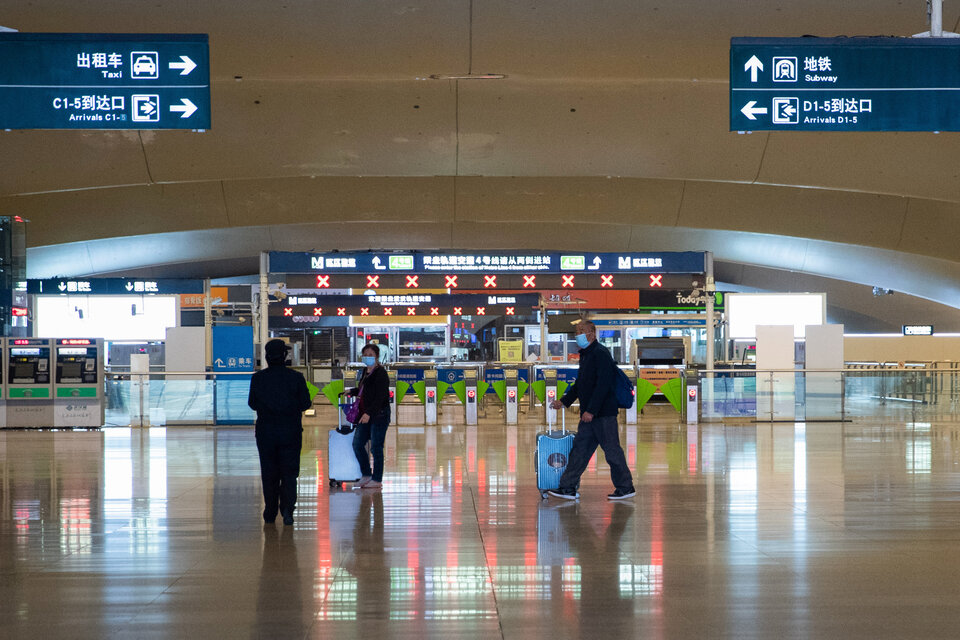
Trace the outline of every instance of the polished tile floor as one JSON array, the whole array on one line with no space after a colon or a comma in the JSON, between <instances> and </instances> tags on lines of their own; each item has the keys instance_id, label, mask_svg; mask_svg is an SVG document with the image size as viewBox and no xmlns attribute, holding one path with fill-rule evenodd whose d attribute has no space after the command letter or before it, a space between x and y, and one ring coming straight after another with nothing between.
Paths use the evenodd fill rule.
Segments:
<instances>
[{"instance_id":1,"label":"polished tile floor","mask_svg":"<svg viewBox=\"0 0 960 640\"><path fill-rule=\"evenodd\" d=\"M257 456L251 429L180 427L91 431L0 431L0 638L511 638L960 638L960 423L716 425L684 426L667 416L640 427L622 427L621 435L639 494L628 504L606 501L610 485L606 464L595 459L585 475L580 504L540 501L531 462L537 426L393 427L389 431L385 482L382 491L331 490L327 484L326 428L319 419L306 428L295 526L262 526Z\"/></svg>"}]
</instances>

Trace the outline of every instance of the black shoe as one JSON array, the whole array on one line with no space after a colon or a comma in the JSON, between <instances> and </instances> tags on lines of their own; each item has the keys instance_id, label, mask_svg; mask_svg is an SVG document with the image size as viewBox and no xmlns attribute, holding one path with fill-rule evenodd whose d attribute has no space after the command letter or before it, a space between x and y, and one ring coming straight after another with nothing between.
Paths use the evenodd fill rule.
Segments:
<instances>
[{"instance_id":1,"label":"black shoe","mask_svg":"<svg viewBox=\"0 0 960 640\"><path fill-rule=\"evenodd\" d=\"M632 486L629 490L625 491L621 489L617 489L612 493L607 496L609 500L624 500L633 497L637 494L635 490Z\"/></svg>"},{"instance_id":2,"label":"black shoe","mask_svg":"<svg viewBox=\"0 0 960 640\"><path fill-rule=\"evenodd\" d=\"M293 525L293 518L292 514L290 515L284 515L283 518L283 524L289 526L289 525Z\"/></svg>"},{"instance_id":3,"label":"black shoe","mask_svg":"<svg viewBox=\"0 0 960 640\"><path fill-rule=\"evenodd\" d=\"M547 494L553 497L568 500L578 500L580 496L579 492L567 490L558 489L556 490L548 490Z\"/></svg>"},{"instance_id":4,"label":"black shoe","mask_svg":"<svg viewBox=\"0 0 960 640\"><path fill-rule=\"evenodd\" d=\"M277 513L269 514L264 510L263 517L265 524L271 524L275 522Z\"/></svg>"}]
</instances>

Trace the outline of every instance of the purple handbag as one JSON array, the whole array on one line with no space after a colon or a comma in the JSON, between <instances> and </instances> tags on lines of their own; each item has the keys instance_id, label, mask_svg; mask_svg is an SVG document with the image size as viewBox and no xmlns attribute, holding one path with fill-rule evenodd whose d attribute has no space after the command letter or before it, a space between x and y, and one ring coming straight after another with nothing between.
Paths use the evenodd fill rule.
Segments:
<instances>
[{"instance_id":1,"label":"purple handbag","mask_svg":"<svg viewBox=\"0 0 960 640\"><path fill-rule=\"evenodd\" d=\"M360 410L360 404L359 400L349 405L345 412L345 417L348 423L352 424L356 424L359 420L361 415Z\"/></svg>"}]
</instances>

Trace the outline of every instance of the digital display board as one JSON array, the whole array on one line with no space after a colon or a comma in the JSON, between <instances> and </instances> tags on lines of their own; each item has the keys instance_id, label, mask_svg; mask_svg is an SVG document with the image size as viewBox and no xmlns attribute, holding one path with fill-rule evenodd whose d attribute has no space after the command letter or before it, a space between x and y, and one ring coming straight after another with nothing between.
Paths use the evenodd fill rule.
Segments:
<instances>
[{"instance_id":1,"label":"digital display board","mask_svg":"<svg viewBox=\"0 0 960 640\"><path fill-rule=\"evenodd\" d=\"M902 325L902 334L905 336L930 336L934 334L934 325Z\"/></svg>"},{"instance_id":2,"label":"digital display board","mask_svg":"<svg viewBox=\"0 0 960 640\"><path fill-rule=\"evenodd\" d=\"M602 289L692 289L692 282L699 277L691 274L635 273L607 273L587 272L563 274L500 274L356 274L350 273L286 274L284 278L287 289L341 290L346 289L376 290L381 289L444 289L468 291L486 291L509 290L525 291Z\"/></svg>"},{"instance_id":3,"label":"digital display board","mask_svg":"<svg viewBox=\"0 0 960 640\"><path fill-rule=\"evenodd\" d=\"M542 252L502 252L451 251L438 252L379 253L375 252L327 253L270 252L270 273L337 273L388 274L392 273L427 274L528 274L597 273L653 273L700 274L705 273L705 252L612 253Z\"/></svg>"},{"instance_id":4,"label":"digital display board","mask_svg":"<svg viewBox=\"0 0 960 640\"><path fill-rule=\"evenodd\" d=\"M211 125L208 36L204 34L89 34L0 32L0 129L209 129Z\"/></svg>"},{"instance_id":5,"label":"digital display board","mask_svg":"<svg viewBox=\"0 0 960 640\"><path fill-rule=\"evenodd\" d=\"M805 131L960 131L960 39L873 37L834 38L803 37L799 38L732 38L730 52L730 127L731 131L764 130Z\"/></svg>"},{"instance_id":6,"label":"digital display board","mask_svg":"<svg viewBox=\"0 0 960 640\"><path fill-rule=\"evenodd\" d=\"M288 296L284 301L271 303L269 307L270 327L300 327L320 323L322 319L330 317L357 317L378 316L438 318L442 316L516 316L532 314L539 302L539 296L534 294L517 295L447 294L401 294L397 295L370 295Z\"/></svg>"}]
</instances>

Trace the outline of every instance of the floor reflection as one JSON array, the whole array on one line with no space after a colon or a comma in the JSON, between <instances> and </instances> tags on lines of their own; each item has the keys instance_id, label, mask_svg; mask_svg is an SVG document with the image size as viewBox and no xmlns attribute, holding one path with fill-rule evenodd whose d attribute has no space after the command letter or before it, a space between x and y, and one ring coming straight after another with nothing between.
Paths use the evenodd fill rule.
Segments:
<instances>
[{"instance_id":1,"label":"floor reflection","mask_svg":"<svg viewBox=\"0 0 960 640\"><path fill-rule=\"evenodd\" d=\"M630 504L608 503L609 471L599 452L584 475L580 504L541 501L533 472L534 424L391 428L383 490L330 489L326 481L326 427L319 422L305 431L295 527L262 527L256 446L250 429L153 428L74 432L0 431L0 625L6 637L84 637L492 637L521 638L593 637L601 627L605 637L702 637L705 628L715 637L952 637L960 617L954 605L960 589L953 575L960 516L960 425L936 422L818 424L790 423L741 426L656 424L622 427L622 440L639 494Z\"/></svg>"}]
</instances>

